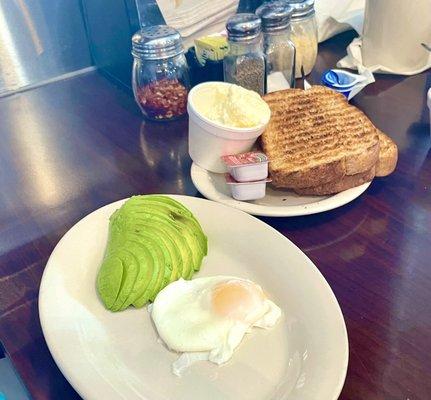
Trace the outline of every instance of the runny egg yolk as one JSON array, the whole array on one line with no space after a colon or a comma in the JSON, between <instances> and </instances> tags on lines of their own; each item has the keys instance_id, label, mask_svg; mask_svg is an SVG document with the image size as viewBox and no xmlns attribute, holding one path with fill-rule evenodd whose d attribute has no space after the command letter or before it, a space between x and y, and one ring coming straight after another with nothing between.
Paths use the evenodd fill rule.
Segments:
<instances>
[{"instance_id":1,"label":"runny egg yolk","mask_svg":"<svg viewBox=\"0 0 431 400\"><path fill-rule=\"evenodd\" d=\"M246 321L248 316L258 307L259 307L266 298L260 287L259 287L251 282L239 281L230 281L219 284L213 289L212 296L212 308L218 315L241 321Z\"/></svg>"}]
</instances>

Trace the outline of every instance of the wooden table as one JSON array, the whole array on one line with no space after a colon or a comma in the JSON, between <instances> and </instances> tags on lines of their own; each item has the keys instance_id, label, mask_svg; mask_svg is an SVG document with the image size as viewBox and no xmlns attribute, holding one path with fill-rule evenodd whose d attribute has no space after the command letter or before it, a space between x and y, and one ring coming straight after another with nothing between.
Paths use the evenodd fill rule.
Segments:
<instances>
[{"instance_id":1,"label":"wooden table","mask_svg":"<svg viewBox=\"0 0 431 400\"><path fill-rule=\"evenodd\" d=\"M79 398L58 370L46 346L39 323L37 303L39 283L47 260L56 243L71 226L88 213L107 203L138 193L180 193L199 196L191 181L189 171L191 162L187 152L187 120L161 125L143 122L132 96L97 73L93 73L59 82L0 100L0 338L34 399L66 400ZM365 194L350 204L327 213L297 218L263 219L298 245L315 263L328 281L338 299L346 320L350 346L350 362L346 382L340 398L344 400L425 400L431 398L431 161L428 111L426 105L426 90L431 84L430 72L411 77L381 76L352 101L366 112L374 123L398 143L400 155L397 171L389 177L375 180ZM310 80L316 82L324 69L335 65L353 35L346 33L321 45L317 66Z\"/></svg>"}]
</instances>

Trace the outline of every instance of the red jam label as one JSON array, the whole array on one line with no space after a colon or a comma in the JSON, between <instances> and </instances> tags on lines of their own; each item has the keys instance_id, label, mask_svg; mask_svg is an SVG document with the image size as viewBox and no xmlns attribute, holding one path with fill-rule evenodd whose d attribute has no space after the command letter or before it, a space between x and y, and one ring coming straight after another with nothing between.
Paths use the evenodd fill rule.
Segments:
<instances>
[{"instance_id":1,"label":"red jam label","mask_svg":"<svg viewBox=\"0 0 431 400\"><path fill-rule=\"evenodd\" d=\"M268 158L264 153L260 152L249 152L241 154L221 156L221 159L227 166L232 167L243 165L255 164L264 163L268 162Z\"/></svg>"},{"instance_id":2,"label":"red jam label","mask_svg":"<svg viewBox=\"0 0 431 400\"><path fill-rule=\"evenodd\" d=\"M271 178L265 178L267 179L257 181L241 182L236 181L229 173L226 173L225 175L225 179L227 184L236 184L240 185L245 184L257 184L273 182Z\"/></svg>"}]
</instances>

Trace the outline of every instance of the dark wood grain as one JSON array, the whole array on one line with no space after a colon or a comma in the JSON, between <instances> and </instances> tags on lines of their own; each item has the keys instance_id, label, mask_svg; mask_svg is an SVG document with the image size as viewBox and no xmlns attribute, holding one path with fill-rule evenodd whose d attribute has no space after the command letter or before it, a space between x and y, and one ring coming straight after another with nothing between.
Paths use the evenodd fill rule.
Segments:
<instances>
[{"instance_id":1,"label":"dark wood grain","mask_svg":"<svg viewBox=\"0 0 431 400\"><path fill-rule=\"evenodd\" d=\"M77 395L60 373L49 353L41 332L37 308L38 288L45 264L56 243L71 226L88 213L107 203L138 193L179 193L199 195L191 182L189 171L191 162L187 153L187 119L168 124L144 123L131 95L95 72L0 100L0 338L35 400L79 399ZM352 101L368 114L374 123L398 143L400 154L397 170L389 177L375 180L365 194L350 204L323 214L298 218L264 219L298 245L317 265L335 292L345 316L350 341L350 365L341 400L426 400L431 398L431 162L429 120L426 104L426 90L431 84L430 72L410 77L376 75L377 82L367 88ZM317 66L309 79L315 83L324 69L334 66L353 36L346 33L321 45Z\"/></svg>"}]
</instances>

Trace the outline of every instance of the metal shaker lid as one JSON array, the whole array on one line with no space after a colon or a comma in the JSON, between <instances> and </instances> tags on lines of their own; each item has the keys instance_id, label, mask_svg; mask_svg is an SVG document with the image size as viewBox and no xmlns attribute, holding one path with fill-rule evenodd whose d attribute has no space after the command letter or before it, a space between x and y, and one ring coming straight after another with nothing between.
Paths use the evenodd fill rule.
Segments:
<instances>
[{"instance_id":1,"label":"metal shaker lid","mask_svg":"<svg viewBox=\"0 0 431 400\"><path fill-rule=\"evenodd\" d=\"M286 29L290 23L292 13L292 9L286 2L280 1L273 1L275 2L266 3L262 5L256 10L256 14L261 18L262 22L262 29L264 32L268 32Z\"/></svg>"},{"instance_id":2,"label":"metal shaker lid","mask_svg":"<svg viewBox=\"0 0 431 400\"><path fill-rule=\"evenodd\" d=\"M234 41L238 42L243 41L247 41L256 38L260 35L261 31L261 19L254 14L250 13L239 13L229 18L226 25L226 29L228 33L228 38L230 41Z\"/></svg>"},{"instance_id":3,"label":"metal shaker lid","mask_svg":"<svg viewBox=\"0 0 431 400\"><path fill-rule=\"evenodd\" d=\"M291 18L294 20L297 19L301 19L309 16L314 14L315 13L314 6L314 0L285 0L284 3L288 5L292 8L292 14Z\"/></svg>"},{"instance_id":4,"label":"metal shaker lid","mask_svg":"<svg viewBox=\"0 0 431 400\"><path fill-rule=\"evenodd\" d=\"M143 59L150 60L165 59L180 54L184 51L181 38L179 32L173 28L166 25L156 25L142 28L142 29L134 34L132 38L132 52L133 56Z\"/></svg>"}]
</instances>

